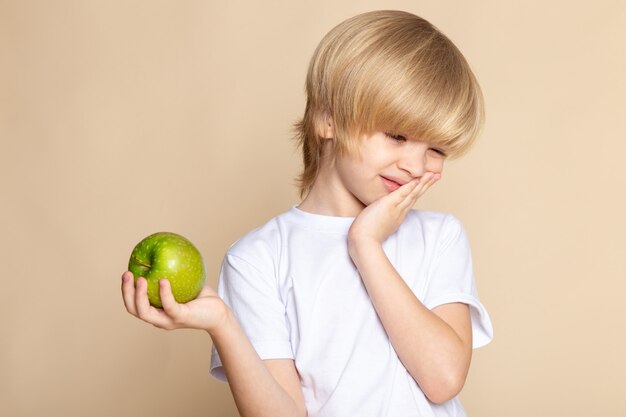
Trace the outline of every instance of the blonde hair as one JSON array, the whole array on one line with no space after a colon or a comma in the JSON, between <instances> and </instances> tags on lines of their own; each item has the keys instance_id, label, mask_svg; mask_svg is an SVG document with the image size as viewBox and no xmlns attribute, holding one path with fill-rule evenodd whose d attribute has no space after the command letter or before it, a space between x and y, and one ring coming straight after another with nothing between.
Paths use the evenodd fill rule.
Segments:
<instances>
[{"instance_id":1,"label":"blonde hair","mask_svg":"<svg viewBox=\"0 0 626 417\"><path fill-rule=\"evenodd\" d=\"M409 13L400 11L375 11L358 15L339 24L324 37L316 49L310 62L306 82L307 101L304 116L295 126L297 141L302 150L304 168L298 179L302 197L307 194L314 182L321 162L323 138L319 134L323 125L330 119L334 130L334 155L355 150L356 140L363 134L378 131L390 132L420 139L442 148L448 157L458 157L468 149L480 132L484 119L484 107L481 89L468 63L454 44L434 26L424 19Z\"/></svg>"}]
</instances>

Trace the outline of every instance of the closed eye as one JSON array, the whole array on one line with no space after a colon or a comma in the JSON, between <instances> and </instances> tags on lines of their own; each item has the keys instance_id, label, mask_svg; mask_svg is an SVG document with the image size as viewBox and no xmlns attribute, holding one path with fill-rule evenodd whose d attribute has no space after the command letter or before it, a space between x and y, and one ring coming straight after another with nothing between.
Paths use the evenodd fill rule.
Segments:
<instances>
[{"instance_id":1,"label":"closed eye","mask_svg":"<svg viewBox=\"0 0 626 417\"><path fill-rule=\"evenodd\" d=\"M394 140L398 142L406 142L407 140L407 138L405 136L397 134L389 133L391 132L386 132L385 135Z\"/></svg>"},{"instance_id":2,"label":"closed eye","mask_svg":"<svg viewBox=\"0 0 626 417\"><path fill-rule=\"evenodd\" d=\"M442 157L444 157L444 159L447 155L443 150L435 148L431 148L432 152L433 151Z\"/></svg>"}]
</instances>

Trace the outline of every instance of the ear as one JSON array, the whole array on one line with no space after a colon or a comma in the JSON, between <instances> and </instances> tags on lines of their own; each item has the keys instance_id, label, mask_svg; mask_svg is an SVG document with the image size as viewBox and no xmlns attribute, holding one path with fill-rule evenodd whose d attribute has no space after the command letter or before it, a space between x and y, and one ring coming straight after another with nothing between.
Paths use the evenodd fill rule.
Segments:
<instances>
[{"instance_id":1,"label":"ear","mask_svg":"<svg viewBox=\"0 0 626 417\"><path fill-rule=\"evenodd\" d=\"M325 139L334 139L334 126L332 118L328 113L324 113L320 118L319 116L316 126L316 130L319 137Z\"/></svg>"}]
</instances>

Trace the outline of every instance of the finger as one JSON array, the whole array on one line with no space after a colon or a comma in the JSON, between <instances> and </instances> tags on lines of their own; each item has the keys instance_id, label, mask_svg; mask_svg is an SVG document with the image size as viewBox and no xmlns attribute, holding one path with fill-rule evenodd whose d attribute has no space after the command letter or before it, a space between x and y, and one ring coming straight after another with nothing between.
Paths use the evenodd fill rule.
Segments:
<instances>
[{"instance_id":1,"label":"finger","mask_svg":"<svg viewBox=\"0 0 626 417\"><path fill-rule=\"evenodd\" d=\"M150 305L148 296L147 295L147 290L148 284L146 279L142 277L139 277L136 282L135 289L135 304L138 317L147 322L155 325L158 320L155 316L158 316L157 309L156 309Z\"/></svg>"},{"instance_id":2,"label":"finger","mask_svg":"<svg viewBox=\"0 0 626 417\"><path fill-rule=\"evenodd\" d=\"M134 279L133 275L130 271L126 271L122 276L122 282L121 286L123 299L126 310L131 314L135 316L137 315L135 304L135 292Z\"/></svg>"},{"instance_id":3,"label":"finger","mask_svg":"<svg viewBox=\"0 0 626 417\"><path fill-rule=\"evenodd\" d=\"M414 179L406 183L399 188L393 193L390 195L394 195L396 198L396 203L400 203L410 196L415 190L419 185L419 180Z\"/></svg>"},{"instance_id":4,"label":"finger","mask_svg":"<svg viewBox=\"0 0 626 417\"><path fill-rule=\"evenodd\" d=\"M424 180L423 178L423 182L418 193L417 198L421 197L431 186L441 178L441 174L439 173L432 173Z\"/></svg>"},{"instance_id":5,"label":"finger","mask_svg":"<svg viewBox=\"0 0 626 417\"><path fill-rule=\"evenodd\" d=\"M138 277L135 284L135 304L137 313L139 317L143 319L146 316L149 309L149 301L147 295L147 280L142 277Z\"/></svg>"},{"instance_id":6,"label":"finger","mask_svg":"<svg viewBox=\"0 0 626 417\"><path fill-rule=\"evenodd\" d=\"M181 309L179 303L175 299L171 290L171 286L168 280L164 278L159 281L159 286L160 296L163 308L166 314L176 321L180 314Z\"/></svg>"},{"instance_id":7,"label":"finger","mask_svg":"<svg viewBox=\"0 0 626 417\"><path fill-rule=\"evenodd\" d=\"M404 210L408 210L413 207L419 197L421 197L427 190L436 180L438 174L427 172L420 178L418 184L413 188L408 196L399 204L399 208Z\"/></svg>"},{"instance_id":8,"label":"finger","mask_svg":"<svg viewBox=\"0 0 626 417\"><path fill-rule=\"evenodd\" d=\"M413 180L416 184L410 191L410 193L405 197L404 201L408 202L413 201L419 196L422 191L424 187L431 179L433 174L431 172L427 172L418 179Z\"/></svg>"},{"instance_id":9,"label":"finger","mask_svg":"<svg viewBox=\"0 0 626 417\"><path fill-rule=\"evenodd\" d=\"M160 328L167 329L173 328L171 319L165 314L163 310L151 306L147 294L147 280L142 277L137 279L135 291L135 303L138 317L144 321Z\"/></svg>"}]
</instances>

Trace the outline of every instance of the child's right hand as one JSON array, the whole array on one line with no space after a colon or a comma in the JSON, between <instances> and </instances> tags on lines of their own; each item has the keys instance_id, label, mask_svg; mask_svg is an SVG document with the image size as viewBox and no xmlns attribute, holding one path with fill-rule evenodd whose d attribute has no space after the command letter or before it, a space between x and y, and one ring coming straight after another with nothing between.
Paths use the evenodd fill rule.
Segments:
<instances>
[{"instance_id":1,"label":"child's right hand","mask_svg":"<svg viewBox=\"0 0 626 417\"><path fill-rule=\"evenodd\" d=\"M355 219L350 228L348 235L348 241L351 256L356 246L363 243L373 242L378 245L382 245L385 240L399 228L408 213L420 197L436 182L441 178L441 174L437 172L426 172L421 178L411 180L394 191L376 200L363 209Z\"/></svg>"},{"instance_id":2,"label":"child's right hand","mask_svg":"<svg viewBox=\"0 0 626 417\"><path fill-rule=\"evenodd\" d=\"M163 309L156 308L150 305L147 296L147 281L142 277L138 278L135 286L133 275L129 270L122 275L122 296L127 311L138 318L159 328L170 330L181 328L190 328L206 330L210 333L222 324L227 316L228 308L224 302L210 286L206 285L196 299L184 304L176 302L171 291L171 286L167 279L160 279L160 295Z\"/></svg>"}]
</instances>

